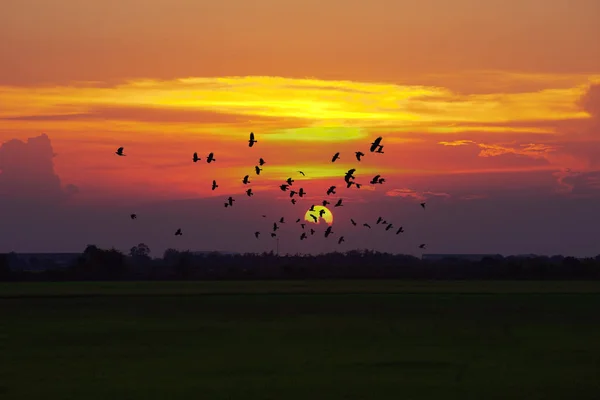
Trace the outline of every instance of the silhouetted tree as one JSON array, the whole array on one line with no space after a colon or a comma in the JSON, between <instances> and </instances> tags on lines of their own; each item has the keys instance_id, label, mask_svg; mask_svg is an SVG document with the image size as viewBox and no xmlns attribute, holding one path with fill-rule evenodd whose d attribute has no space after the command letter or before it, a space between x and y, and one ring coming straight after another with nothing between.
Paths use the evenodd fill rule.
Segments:
<instances>
[{"instance_id":1,"label":"silhouetted tree","mask_svg":"<svg viewBox=\"0 0 600 400\"><path fill-rule=\"evenodd\" d=\"M10 268L9 261L9 256L6 254L0 254L0 281L7 281L11 280L12 276L12 272Z\"/></svg>"},{"instance_id":2,"label":"silhouetted tree","mask_svg":"<svg viewBox=\"0 0 600 400\"><path fill-rule=\"evenodd\" d=\"M252 253L230 256L214 252L202 255L194 255L188 251L166 250L162 259L150 260L148 247L142 244L131 249L131 259L114 249L105 250L89 244L75 264L65 270L57 270L40 273L13 270L8 272L13 280L81 280L154 279L233 279L424 279L600 279L600 257L581 259L560 256L546 257L487 257L477 262L451 258L438 261L422 260L409 255L382 253L366 250L355 250L344 253L337 252L317 255L294 255L276 256L272 251L259 254ZM38 268L50 267L51 261L40 259ZM3 271L1 276L7 276L6 266Z\"/></svg>"},{"instance_id":3,"label":"silhouetted tree","mask_svg":"<svg viewBox=\"0 0 600 400\"><path fill-rule=\"evenodd\" d=\"M149 258L150 252L151 252L149 246L143 243L141 243L136 246L132 247L130 250L130 256L133 258Z\"/></svg>"},{"instance_id":4,"label":"silhouetted tree","mask_svg":"<svg viewBox=\"0 0 600 400\"><path fill-rule=\"evenodd\" d=\"M80 279L101 280L103 279L112 280L124 277L126 271L125 256L119 251L115 249L106 250L100 249L94 245L88 245L74 268L74 275Z\"/></svg>"}]
</instances>

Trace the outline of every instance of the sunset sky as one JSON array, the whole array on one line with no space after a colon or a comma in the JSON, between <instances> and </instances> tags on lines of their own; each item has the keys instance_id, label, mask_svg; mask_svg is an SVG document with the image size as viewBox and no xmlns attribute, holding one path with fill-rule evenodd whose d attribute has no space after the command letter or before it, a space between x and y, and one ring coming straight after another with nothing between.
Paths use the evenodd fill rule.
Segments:
<instances>
[{"instance_id":1,"label":"sunset sky","mask_svg":"<svg viewBox=\"0 0 600 400\"><path fill-rule=\"evenodd\" d=\"M0 251L81 252L88 243L127 250L142 241L159 257L167 247L196 250L261 251L275 249L269 234L273 222L284 216L279 238L281 252L315 252L363 248L420 255L418 244L426 242L428 253L523 253L591 255L600 254L600 45L600 3L596 0L486 0L363 1L211 0L10 0L0 3L0 218ZM319 224L315 235L300 243L301 227L293 221L326 198L333 203L343 197L344 207L332 208L334 236L324 239L325 222ZM294 205L279 187L289 176L308 193ZM352 167L361 189L344 187L343 176ZM368 153L369 144L382 135L385 154ZM390 232L374 223L380 215L395 226ZM253 172L260 156L267 161L259 177ZM367 184L376 173L387 179L383 185ZM232 208L222 206L229 194L237 200ZM254 132L259 142L249 149L248 134ZM330 185L337 185L337 195L324 194ZM207 153L214 152L217 162L206 164ZM355 150L367 153L360 163L354 157ZM126 157L114 155L119 146L124 146ZM193 164L192 153L198 152L202 161ZM246 197L246 187L253 187L254 197ZM246 186L241 179L248 173L252 182ZM264 235L257 241L252 234L258 230ZM220 187L211 192L213 178ZM400 225L406 233L394 235ZM337 151L342 158L330 162ZM180 227L184 236L172 235ZM360 227L367 221L374 229Z\"/></svg>"}]
</instances>

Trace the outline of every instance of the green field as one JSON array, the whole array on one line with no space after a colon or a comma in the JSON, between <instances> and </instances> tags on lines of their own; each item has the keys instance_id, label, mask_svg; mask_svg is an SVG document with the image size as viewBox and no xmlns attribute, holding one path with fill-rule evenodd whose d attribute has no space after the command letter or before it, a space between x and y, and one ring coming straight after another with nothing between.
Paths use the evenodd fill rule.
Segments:
<instances>
[{"instance_id":1,"label":"green field","mask_svg":"<svg viewBox=\"0 0 600 400\"><path fill-rule=\"evenodd\" d=\"M600 282L454 282L350 281L286 282L0 283L0 399L8 399L311 399L599 399L600 395Z\"/></svg>"}]
</instances>

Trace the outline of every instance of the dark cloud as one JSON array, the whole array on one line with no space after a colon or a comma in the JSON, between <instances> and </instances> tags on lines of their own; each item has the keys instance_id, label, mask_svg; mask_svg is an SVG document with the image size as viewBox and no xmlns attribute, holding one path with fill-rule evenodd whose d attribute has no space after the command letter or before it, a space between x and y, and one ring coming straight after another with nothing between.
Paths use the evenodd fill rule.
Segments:
<instances>
[{"instance_id":1,"label":"dark cloud","mask_svg":"<svg viewBox=\"0 0 600 400\"><path fill-rule=\"evenodd\" d=\"M24 142L20 140L14 139L4 143L0 146L0 198L4 201L12 201L32 203L53 204L60 202L77 192L77 187L73 185L62 186L59 176L55 173L53 160L55 156L50 139L46 134L28 139Z\"/></svg>"},{"instance_id":2,"label":"dark cloud","mask_svg":"<svg viewBox=\"0 0 600 400\"><path fill-rule=\"evenodd\" d=\"M137 107L133 106L113 107L104 107L92 107L87 112L79 113L48 115L29 115L15 116L0 118L0 120L35 121L89 120L127 120L149 122L183 122L209 124L224 124L246 122L250 120L275 120L275 118L257 116L253 115L252 116L228 114L210 111L206 111L179 109L174 109L151 107Z\"/></svg>"},{"instance_id":3,"label":"dark cloud","mask_svg":"<svg viewBox=\"0 0 600 400\"><path fill-rule=\"evenodd\" d=\"M71 114L42 115L25 115L5 117L0 118L0 120L15 121L62 121L71 120L88 119L93 118L93 115L88 113L73 113Z\"/></svg>"},{"instance_id":4,"label":"dark cloud","mask_svg":"<svg viewBox=\"0 0 600 400\"><path fill-rule=\"evenodd\" d=\"M560 182L567 187L570 194L581 197L594 197L600 195L600 169L595 171L579 172L567 172L565 176L560 177Z\"/></svg>"},{"instance_id":5,"label":"dark cloud","mask_svg":"<svg viewBox=\"0 0 600 400\"><path fill-rule=\"evenodd\" d=\"M250 200L240 197L233 208L223 208L224 196L210 199L186 200L122 206L88 205L55 208L52 212L21 213L19 221L9 215L11 232L0 230L0 251L82 251L89 242L102 247L115 247L125 251L141 242L148 244L154 256L160 256L166 248L200 250L249 251L258 252L274 250L277 242L269 237L273 222L284 216L286 221L279 232L279 248L282 253L312 253L359 248L418 254L417 245L427 243L429 253L493 253L516 254L523 253L593 255L598 254L597 239L599 234L597 199L554 196L532 190L525 195L515 192L497 196L456 201L442 197L429 197L425 211L420 207L417 199L385 196L383 191L369 202L356 202L334 209L333 240L323 238L324 224L318 225L316 234L305 241L299 241L302 228L294 220L303 216L310 203L291 205L287 199L278 201L256 197ZM384 226L374 224L379 215L396 227L404 226L405 234L395 235L396 228L386 232ZM336 238L345 235L346 243L338 246ZM252 234L258 230L264 234L257 241ZM128 217L132 211L139 215L134 222ZM173 236L177 228L183 229L183 236ZM365 221L373 225L370 230L361 226ZM351 226L350 217L361 225Z\"/></svg>"},{"instance_id":6,"label":"dark cloud","mask_svg":"<svg viewBox=\"0 0 600 400\"><path fill-rule=\"evenodd\" d=\"M600 121L600 84L594 84L596 85L591 85L585 95L581 99L580 103L583 109L592 115L592 116L596 122Z\"/></svg>"},{"instance_id":7,"label":"dark cloud","mask_svg":"<svg viewBox=\"0 0 600 400\"><path fill-rule=\"evenodd\" d=\"M561 153L571 157L562 162L566 168L583 169L594 171L600 169L600 85L596 84L589 87L587 91L581 98L579 102L580 107L591 115L591 119L582 120L579 124L574 124L573 127L565 127L560 131L564 133L564 140L560 140ZM568 165L571 161L574 165Z\"/></svg>"}]
</instances>

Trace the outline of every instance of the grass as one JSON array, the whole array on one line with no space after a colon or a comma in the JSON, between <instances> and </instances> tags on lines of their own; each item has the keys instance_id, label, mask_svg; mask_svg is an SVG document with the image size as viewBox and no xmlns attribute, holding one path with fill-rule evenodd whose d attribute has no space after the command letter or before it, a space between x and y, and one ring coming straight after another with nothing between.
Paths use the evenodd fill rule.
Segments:
<instances>
[{"instance_id":1,"label":"grass","mask_svg":"<svg viewBox=\"0 0 600 400\"><path fill-rule=\"evenodd\" d=\"M250 399L506 399L600 399L600 282L476 282L326 281L320 282L197 282L71 283L14 283L0 285L0 399Z\"/></svg>"}]
</instances>

